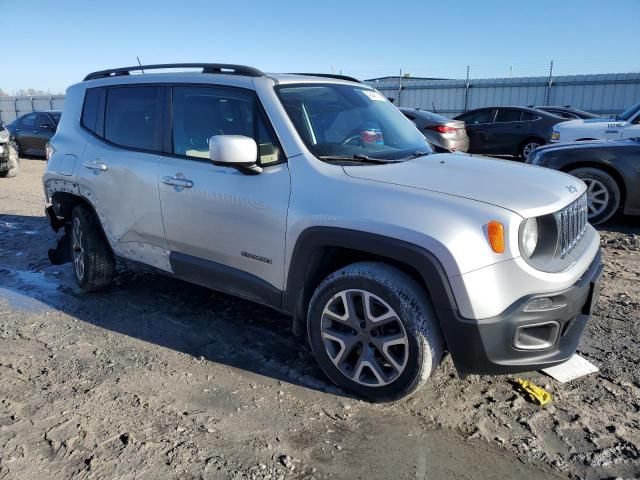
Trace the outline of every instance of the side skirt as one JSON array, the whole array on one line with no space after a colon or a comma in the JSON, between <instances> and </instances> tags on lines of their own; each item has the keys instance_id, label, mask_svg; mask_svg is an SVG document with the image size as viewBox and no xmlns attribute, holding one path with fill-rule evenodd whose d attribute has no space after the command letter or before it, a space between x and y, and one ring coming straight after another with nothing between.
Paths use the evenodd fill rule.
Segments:
<instances>
[{"instance_id":1,"label":"side skirt","mask_svg":"<svg viewBox=\"0 0 640 480\"><path fill-rule=\"evenodd\" d=\"M182 253L171 251L169 258L170 264L176 277L189 282L265 305L280 311L282 310L282 298L283 292L258 277L243 271L224 265Z\"/></svg>"}]
</instances>

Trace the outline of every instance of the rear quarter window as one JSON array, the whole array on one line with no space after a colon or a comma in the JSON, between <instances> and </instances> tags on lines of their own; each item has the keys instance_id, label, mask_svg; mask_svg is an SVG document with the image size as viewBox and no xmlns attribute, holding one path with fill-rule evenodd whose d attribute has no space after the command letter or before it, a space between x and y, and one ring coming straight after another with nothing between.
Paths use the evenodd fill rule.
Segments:
<instances>
[{"instance_id":1,"label":"rear quarter window","mask_svg":"<svg viewBox=\"0 0 640 480\"><path fill-rule=\"evenodd\" d=\"M101 106L101 98L103 95L103 88L93 88L91 89L87 89L85 93L81 122L82 126L97 135L102 136L101 122L99 122L100 112L102 111Z\"/></svg>"}]
</instances>

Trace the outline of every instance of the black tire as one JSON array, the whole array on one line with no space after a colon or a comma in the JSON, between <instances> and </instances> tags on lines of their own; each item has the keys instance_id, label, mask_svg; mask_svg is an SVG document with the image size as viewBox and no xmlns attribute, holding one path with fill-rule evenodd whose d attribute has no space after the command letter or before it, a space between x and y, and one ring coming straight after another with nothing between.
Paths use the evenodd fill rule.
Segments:
<instances>
[{"instance_id":1,"label":"black tire","mask_svg":"<svg viewBox=\"0 0 640 480\"><path fill-rule=\"evenodd\" d=\"M608 173L598 168L592 167L582 167L573 170L568 173L584 181L588 187L587 192L589 207L589 222L593 225L598 225L603 223L610 219L619 209L621 200L621 193L620 188L616 180ZM597 207L598 211L594 211Z\"/></svg>"},{"instance_id":2,"label":"black tire","mask_svg":"<svg viewBox=\"0 0 640 480\"><path fill-rule=\"evenodd\" d=\"M310 302L307 320L308 335L311 348L322 370L338 387L374 402L396 401L412 394L422 386L437 367L443 356L444 344L436 316L425 290L411 277L398 269L379 262L360 262L348 266L328 276L317 288ZM387 318L396 319L382 325L363 319L371 317L366 315L362 304L355 321L361 325L368 323L371 329L369 337L361 328L360 333L346 326L351 322L336 321L335 317L326 316L327 309L339 301L347 308L346 293L361 291L368 295L369 311L380 308L383 313L388 306L395 311L373 317L381 318L390 313L395 313ZM331 328L341 330L340 335L349 335L351 348L344 348L344 344L326 338L327 332L336 332L327 327L327 321L331 324ZM379 385L366 384L365 368L373 375L374 369L363 365L365 356L370 360L378 359L376 372L385 376L370 375ZM389 346L389 342L382 339L403 336L402 344ZM398 364L402 361L403 369L395 368L388 359L390 353ZM340 349L337 355L331 356L329 350L335 351L336 347ZM388 384L381 383L380 378L389 379ZM389 352L394 346L400 349ZM351 306L356 300L350 300ZM350 377L346 372L352 372Z\"/></svg>"},{"instance_id":3,"label":"black tire","mask_svg":"<svg viewBox=\"0 0 640 480\"><path fill-rule=\"evenodd\" d=\"M88 206L82 204L75 207L72 212L71 225L71 254L74 277L79 287L86 292L92 292L105 290L110 286L115 275L115 260L111 250L103 234L98 220L93 212ZM78 265L82 262L82 268Z\"/></svg>"},{"instance_id":4,"label":"black tire","mask_svg":"<svg viewBox=\"0 0 640 480\"><path fill-rule=\"evenodd\" d=\"M17 176L20 170L20 164L19 153L16 145L14 142L10 142L7 146L9 153L8 170L0 171L0 177L7 178L11 178Z\"/></svg>"},{"instance_id":5,"label":"black tire","mask_svg":"<svg viewBox=\"0 0 640 480\"><path fill-rule=\"evenodd\" d=\"M523 142L520 146L518 150L518 155L525 161L527 160L531 152L536 148L545 144L544 140L538 138L532 137L534 138L529 138Z\"/></svg>"}]
</instances>

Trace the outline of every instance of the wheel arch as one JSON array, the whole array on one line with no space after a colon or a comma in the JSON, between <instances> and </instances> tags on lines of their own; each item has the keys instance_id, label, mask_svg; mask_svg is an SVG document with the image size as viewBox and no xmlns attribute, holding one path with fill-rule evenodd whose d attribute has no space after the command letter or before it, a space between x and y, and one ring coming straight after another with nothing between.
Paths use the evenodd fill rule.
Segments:
<instances>
[{"instance_id":1,"label":"wheel arch","mask_svg":"<svg viewBox=\"0 0 640 480\"><path fill-rule=\"evenodd\" d=\"M559 171L566 173L579 168L593 168L601 170L611 176L617 184L620 191L620 204L619 208L623 208L626 202L627 188L623 175L616 169L610 165L594 160L582 160L562 166Z\"/></svg>"},{"instance_id":2,"label":"wheel arch","mask_svg":"<svg viewBox=\"0 0 640 480\"><path fill-rule=\"evenodd\" d=\"M52 227L56 230L70 222L73 210L77 205L84 205L91 210L97 221L101 232L113 254L114 253L99 216L92 203L86 198L75 193L60 191L52 192L51 199L52 207L54 215L49 215L49 219Z\"/></svg>"},{"instance_id":3,"label":"wheel arch","mask_svg":"<svg viewBox=\"0 0 640 480\"><path fill-rule=\"evenodd\" d=\"M296 334L301 334L306 327L306 314L311 297L319 283L327 276L345 266L360 261L378 261L392 265L408 274L420 284L430 298L436 311L443 308L449 310L456 305L455 300L444 269L438 259L428 250L411 243L377 234L334 227L310 227L299 236L291 256L286 285L283 295L283 311L293 316L293 329Z\"/></svg>"}]
</instances>

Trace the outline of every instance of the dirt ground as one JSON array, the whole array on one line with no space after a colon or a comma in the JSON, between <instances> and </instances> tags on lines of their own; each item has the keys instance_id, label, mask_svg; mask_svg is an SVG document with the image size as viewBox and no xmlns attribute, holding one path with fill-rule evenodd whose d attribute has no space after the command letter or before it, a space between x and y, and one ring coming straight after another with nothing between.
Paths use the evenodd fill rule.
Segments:
<instances>
[{"instance_id":1,"label":"dirt ground","mask_svg":"<svg viewBox=\"0 0 640 480\"><path fill-rule=\"evenodd\" d=\"M40 180L45 162L24 159L19 177L0 180L0 479L163 479L287 479L291 478L452 479L640 478L640 220L623 219L601 231L606 271L599 308L588 328L579 351L601 371L563 385L538 372L520 376L546 386L555 398L545 409L527 402L511 385L516 376L472 376L459 380L449 357L419 395L395 404L369 404L350 397L329 385L310 354L304 339L291 335L287 319L268 309L152 273L121 266L115 287L105 294L83 294L74 286L70 265L50 266L46 252L57 240L45 221Z\"/></svg>"}]
</instances>

